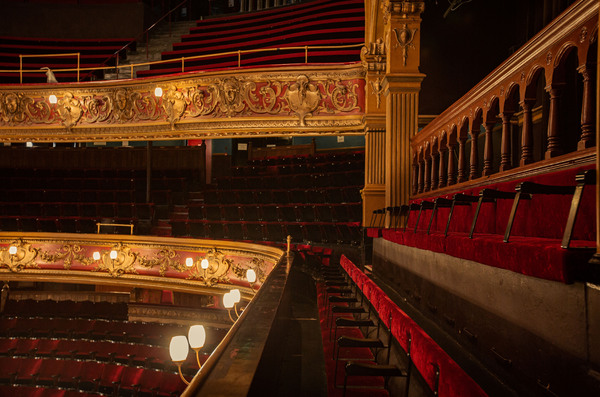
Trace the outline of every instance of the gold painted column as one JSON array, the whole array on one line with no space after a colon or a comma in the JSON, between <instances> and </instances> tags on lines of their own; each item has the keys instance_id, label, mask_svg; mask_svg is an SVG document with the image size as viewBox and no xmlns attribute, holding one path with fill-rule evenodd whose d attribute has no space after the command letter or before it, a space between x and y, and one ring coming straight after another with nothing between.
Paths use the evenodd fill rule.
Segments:
<instances>
[{"instance_id":1,"label":"gold painted column","mask_svg":"<svg viewBox=\"0 0 600 397\"><path fill-rule=\"evenodd\" d=\"M372 216L374 210L380 209L385 206L385 148L386 126L386 107L382 83L386 69L386 56L384 40L384 27L382 10L378 0L365 0L365 46L361 51L361 60L366 72L365 103L365 185L362 191L363 207L363 226L369 227Z\"/></svg>"},{"instance_id":2,"label":"gold painted column","mask_svg":"<svg viewBox=\"0 0 600 397\"><path fill-rule=\"evenodd\" d=\"M382 3L385 31L385 47L387 52L386 63L386 75L383 81L383 87L386 98L386 158L385 163L386 177L385 207L393 207L408 203L411 191L411 169L410 140L416 133L418 129L418 109L419 93L424 75L419 72L420 56L420 15L424 10L424 1L409 1L387 0ZM386 221L386 227L390 227L391 220L389 212Z\"/></svg>"}]
</instances>

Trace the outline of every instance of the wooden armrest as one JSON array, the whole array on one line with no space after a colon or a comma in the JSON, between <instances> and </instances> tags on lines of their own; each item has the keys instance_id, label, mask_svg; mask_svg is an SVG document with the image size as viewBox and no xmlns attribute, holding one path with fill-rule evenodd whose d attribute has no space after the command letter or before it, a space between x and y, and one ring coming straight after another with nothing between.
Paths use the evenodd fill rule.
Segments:
<instances>
[{"instance_id":1,"label":"wooden armrest","mask_svg":"<svg viewBox=\"0 0 600 397\"><path fill-rule=\"evenodd\" d=\"M469 195L461 193L458 193L453 196L453 200L455 204L462 203L473 203L478 201L479 197L477 196Z\"/></svg>"},{"instance_id":2,"label":"wooden armrest","mask_svg":"<svg viewBox=\"0 0 600 397\"><path fill-rule=\"evenodd\" d=\"M524 194L561 194L559 195L573 194L575 190L575 186L564 186L550 185L540 184L533 182L522 182L516 186L515 190Z\"/></svg>"},{"instance_id":3,"label":"wooden armrest","mask_svg":"<svg viewBox=\"0 0 600 397\"><path fill-rule=\"evenodd\" d=\"M452 204L453 200L451 199L446 198L442 197L439 197L434 200L434 205L435 205L439 208L449 208Z\"/></svg>"},{"instance_id":4,"label":"wooden armrest","mask_svg":"<svg viewBox=\"0 0 600 397\"><path fill-rule=\"evenodd\" d=\"M357 348L362 347L377 348L381 348L385 347L382 341L378 339L361 338L357 338L345 336L341 336L337 341L339 347L353 347Z\"/></svg>"},{"instance_id":5,"label":"wooden armrest","mask_svg":"<svg viewBox=\"0 0 600 397\"><path fill-rule=\"evenodd\" d=\"M350 361L346 364L345 371L346 375L351 376L381 376L385 377L392 376L397 376L406 377L408 372L402 370L394 365L385 365L370 363L359 363Z\"/></svg>"},{"instance_id":6,"label":"wooden armrest","mask_svg":"<svg viewBox=\"0 0 600 397\"><path fill-rule=\"evenodd\" d=\"M486 188L481 190L479 194L480 197L483 198L483 201L486 202L494 201L496 199L514 199L516 192L511 192L498 190L494 189Z\"/></svg>"},{"instance_id":7,"label":"wooden armrest","mask_svg":"<svg viewBox=\"0 0 600 397\"><path fill-rule=\"evenodd\" d=\"M375 325L372 320L368 319L358 320L346 318L337 318L335 322L337 327L372 327Z\"/></svg>"},{"instance_id":8,"label":"wooden armrest","mask_svg":"<svg viewBox=\"0 0 600 397\"><path fill-rule=\"evenodd\" d=\"M430 201L425 201L425 200L420 203L420 209L425 209L425 210L429 209L433 209L434 207L434 202Z\"/></svg>"}]
</instances>

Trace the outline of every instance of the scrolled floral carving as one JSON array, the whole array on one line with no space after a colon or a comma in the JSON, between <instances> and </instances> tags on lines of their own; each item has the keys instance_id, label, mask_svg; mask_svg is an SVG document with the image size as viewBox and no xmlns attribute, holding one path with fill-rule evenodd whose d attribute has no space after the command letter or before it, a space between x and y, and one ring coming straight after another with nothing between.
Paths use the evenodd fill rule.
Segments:
<instances>
[{"instance_id":1,"label":"scrolled floral carving","mask_svg":"<svg viewBox=\"0 0 600 397\"><path fill-rule=\"evenodd\" d=\"M82 254L82 247L77 244L65 244L61 246L59 251L51 253L45 251L41 251L39 256L42 261L50 263L54 263L58 261L63 261L63 266L65 270L69 270L73 262L76 261L80 263L85 266L89 266L93 263L93 259Z\"/></svg>"},{"instance_id":2,"label":"scrolled floral carving","mask_svg":"<svg viewBox=\"0 0 600 397\"><path fill-rule=\"evenodd\" d=\"M7 268L13 272L19 272L27 268L39 268L35 260L38 255L39 250L35 248L29 243L20 239L14 241L7 247L0 250L0 268ZM14 250L14 253L10 250Z\"/></svg>"},{"instance_id":3,"label":"scrolled floral carving","mask_svg":"<svg viewBox=\"0 0 600 397\"><path fill-rule=\"evenodd\" d=\"M206 269L199 268L198 264L196 264L191 268L187 279L195 279L204 283L205 285L210 286L220 283L230 283L228 273L233 264L232 260L226 257L224 253L214 248L208 250L205 257L208 261L208 268Z\"/></svg>"},{"instance_id":4,"label":"scrolled floral carving","mask_svg":"<svg viewBox=\"0 0 600 397\"><path fill-rule=\"evenodd\" d=\"M156 257L152 259L142 256L138 256L138 264L143 267L150 269L159 266L159 274L164 277L166 272L171 269L180 272L186 271L185 265L182 264L179 256L176 251L170 248L163 248L156 253Z\"/></svg>"},{"instance_id":5,"label":"scrolled floral carving","mask_svg":"<svg viewBox=\"0 0 600 397\"><path fill-rule=\"evenodd\" d=\"M100 259L96 262L98 263L97 267L92 270L95 271L106 272L113 277L118 277L126 273L137 274L134 264L139 254L132 252L131 248L122 243L118 243L109 251L102 252ZM113 252L115 257L111 257Z\"/></svg>"},{"instance_id":6,"label":"scrolled floral carving","mask_svg":"<svg viewBox=\"0 0 600 397\"><path fill-rule=\"evenodd\" d=\"M232 268L232 272L240 279L246 279L246 273L248 269L253 269L256 273L257 281L263 283L266 277L267 272L266 271L266 263L264 259L256 257L251 259L249 266L234 265Z\"/></svg>"},{"instance_id":7,"label":"scrolled floral carving","mask_svg":"<svg viewBox=\"0 0 600 397\"><path fill-rule=\"evenodd\" d=\"M351 82L346 82L345 84L338 80L334 81L329 81L326 89L332 105L333 105L333 109L328 109L331 113L340 112L348 112L359 109L358 102L358 96L357 94L358 84Z\"/></svg>"},{"instance_id":8,"label":"scrolled floral carving","mask_svg":"<svg viewBox=\"0 0 600 397\"><path fill-rule=\"evenodd\" d=\"M85 121L89 123L98 123L103 122L107 120L111 117L112 107L112 103L111 99L107 96L86 96L83 100L85 111Z\"/></svg>"}]
</instances>

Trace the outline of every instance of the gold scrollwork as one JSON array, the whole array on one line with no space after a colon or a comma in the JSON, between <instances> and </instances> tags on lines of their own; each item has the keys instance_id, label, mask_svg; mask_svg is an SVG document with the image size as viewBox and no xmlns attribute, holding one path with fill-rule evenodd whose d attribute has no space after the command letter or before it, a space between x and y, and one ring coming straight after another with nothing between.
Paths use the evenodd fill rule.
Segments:
<instances>
[{"instance_id":1,"label":"gold scrollwork","mask_svg":"<svg viewBox=\"0 0 600 397\"><path fill-rule=\"evenodd\" d=\"M112 106L112 102L108 96L84 96L83 99L83 104L85 119L86 123L98 123L103 122L107 120L111 117Z\"/></svg>"},{"instance_id":2,"label":"gold scrollwork","mask_svg":"<svg viewBox=\"0 0 600 397\"><path fill-rule=\"evenodd\" d=\"M225 256L226 255L222 252L214 248L208 250L205 257L208 261L208 269L202 269L199 265L199 263L195 263L193 267L191 268L187 279L196 279L208 286L211 286L221 282L229 283L230 281L227 275L230 269L233 265L233 261Z\"/></svg>"},{"instance_id":3,"label":"gold scrollwork","mask_svg":"<svg viewBox=\"0 0 600 397\"><path fill-rule=\"evenodd\" d=\"M237 277L241 279L245 279L247 270L251 268L256 272L257 281L263 283L266 277L266 264L264 259L256 257L253 257L250 262L250 266L245 266L243 267L239 265L235 265L232 267L232 271Z\"/></svg>"},{"instance_id":4,"label":"gold scrollwork","mask_svg":"<svg viewBox=\"0 0 600 397\"><path fill-rule=\"evenodd\" d=\"M138 254L131 251L131 248L122 243L118 243L110 249L112 250L102 252L97 266L93 271L107 271L111 277L118 277L126 273L137 274L134 264L138 256Z\"/></svg>"},{"instance_id":5,"label":"gold scrollwork","mask_svg":"<svg viewBox=\"0 0 600 397\"><path fill-rule=\"evenodd\" d=\"M51 253L44 251L40 251L39 257L42 261L50 263L54 263L61 260L63 261L63 266L65 270L69 270L73 262L76 261L80 263L85 266L89 266L93 263L93 259L83 255L80 253L83 251L81 246L76 244L65 244L61 246L58 252Z\"/></svg>"},{"instance_id":6,"label":"gold scrollwork","mask_svg":"<svg viewBox=\"0 0 600 397\"><path fill-rule=\"evenodd\" d=\"M149 269L154 267L159 266L159 274L164 277L167 270L172 269L177 271L182 272L186 270L185 266L181 263L180 259L176 251L171 248L163 248L156 253L156 257L152 259L142 256L138 256L138 264L141 266Z\"/></svg>"},{"instance_id":7,"label":"gold scrollwork","mask_svg":"<svg viewBox=\"0 0 600 397\"><path fill-rule=\"evenodd\" d=\"M35 261L36 257L38 256L39 250L32 247L30 243L24 241L20 239L15 241L14 241L7 247L0 250L0 268L6 267L13 272L19 272L27 268L39 268Z\"/></svg>"},{"instance_id":8,"label":"gold scrollwork","mask_svg":"<svg viewBox=\"0 0 600 397\"><path fill-rule=\"evenodd\" d=\"M360 109L358 105L358 96L356 91L358 88L358 84L350 82L343 83L338 80L336 81L329 81L327 85L327 90L332 104L334 108L329 111L335 113L336 111L341 112L348 112Z\"/></svg>"}]
</instances>

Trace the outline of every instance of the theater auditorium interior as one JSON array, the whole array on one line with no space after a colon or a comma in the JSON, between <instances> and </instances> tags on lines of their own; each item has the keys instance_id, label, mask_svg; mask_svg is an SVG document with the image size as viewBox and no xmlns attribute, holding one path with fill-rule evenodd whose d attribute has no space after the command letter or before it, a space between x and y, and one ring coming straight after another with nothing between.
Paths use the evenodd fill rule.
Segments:
<instances>
[{"instance_id":1,"label":"theater auditorium interior","mask_svg":"<svg viewBox=\"0 0 600 397\"><path fill-rule=\"evenodd\" d=\"M0 0L0 396L50 397L95 396L320 396L563 397L600 395L600 250L598 207L598 0Z\"/></svg>"}]
</instances>

